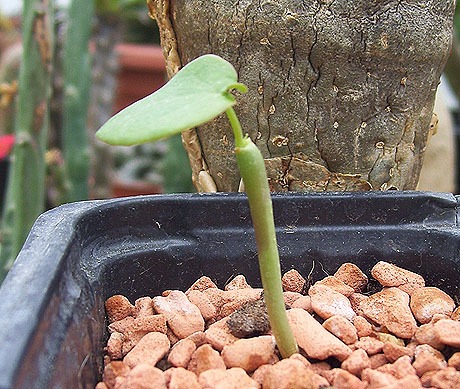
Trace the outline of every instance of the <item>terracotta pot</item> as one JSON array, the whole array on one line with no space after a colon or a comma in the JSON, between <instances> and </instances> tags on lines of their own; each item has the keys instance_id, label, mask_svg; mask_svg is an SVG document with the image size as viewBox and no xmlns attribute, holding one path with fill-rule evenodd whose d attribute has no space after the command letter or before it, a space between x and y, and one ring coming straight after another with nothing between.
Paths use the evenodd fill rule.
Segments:
<instances>
[{"instance_id":1,"label":"terracotta pot","mask_svg":"<svg viewBox=\"0 0 460 389\"><path fill-rule=\"evenodd\" d=\"M164 192L161 186L143 181L127 181L119 179L114 179L111 184L111 196L115 198L127 197L134 196L142 195L159 194Z\"/></svg>"},{"instance_id":2,"label":"terracotta pot","mask_svg":"<svg viewBox=\"0 0 460 389\"><path fill-rule=\"evenodd\" d=\"M166 81L166 76L165 61L160 47L151 45L131 44L118 44L116 50L119 57L119 63L118 82L114 107L114 113L118 112L129 105L142 98L150 94L164 85ZM163 189L160 186L142 181L128 181L116 178L111 184L111 196L116 198L143 195L163 193Z\"/></svg>"},{"instance_id":3,"label":"terracotta pot","mask_svg":"<svg viewBox=\"0 0 460 389\"><path fill-rule=\"evenodd\" d=\"M119 70L115 104L115 113L136 101L150 94L164 85L166 78L165 61L160 47L150 45L128 44L119 44L116 48L119 58Z\"/></svg>"}]
</instances>

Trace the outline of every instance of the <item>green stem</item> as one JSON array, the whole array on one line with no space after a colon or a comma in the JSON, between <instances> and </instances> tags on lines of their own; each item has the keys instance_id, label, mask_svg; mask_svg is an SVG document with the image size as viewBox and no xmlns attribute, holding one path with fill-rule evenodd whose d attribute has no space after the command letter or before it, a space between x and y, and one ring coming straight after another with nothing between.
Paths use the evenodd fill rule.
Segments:
<instances>
[{"instance_id":1,"label":"green stem","mask_svg":"<svg viewBox=\"0 0 460 389\"><path fill-rule=\"evenodd\" d=\"M271 199L264 162L260 151L248 137L243 137L241 127L234 111L231 107L226 112L234 131L236 148L235 152L238 165L245 186L245 190L248 197L251 215L253 221L258 252L260 270L265 300L273 334L282 357L286 358L299 351L288 321L283 295L281 279L281 272L276 238Z\"/></svg>"},{"instance_id":2,"label":"green stem","mask_svg":"<svg viewBox=\"0 0 460 389\"><path fill-rule=\"evenodd\" d=\"M68 18L68 27L64 49L63 68L64 92L64 102L62 132L62 148L67 172L71 186L70 195L67 201L88 200L88 182L90 159L89 145L86 124L87 113L90 97L91 76L90 55L88 45L91 37L94 5L94 0L74 0L70 3Z\"/></svg>"},{"instance_id":3,"label":"green stem","mask_svg":"<svg viewBox=\"0 0 460 389\"><path fill-rule=\"evenodd\" d=\"M45 159L46 143L49 125L49 103L51 92L51 71L53 60L53 49L54 45L53 26L54 12L53 1L37 0L24 0L23 5L23 55L19 77L18 101L15 124L15 131L16 141L13 151L13 156L9 171L9 176L2 223L2 231L0 253L0 280L4 277L22 246L33 223L37 217L44 210L45 188Z\"/></svg>"},{"instance_id":4,"label":"green stem","mask_svg":"<svg viewBox=\"0 0 460 389\"><path fill-rule=\"evenodd\" d=\"M226 112L226 114L229 120L233 130L235 139L235 146L238 147L243 147L245 143L241 126L235 112L233 108L230 107Z\"/></svg>"}]
</instances>

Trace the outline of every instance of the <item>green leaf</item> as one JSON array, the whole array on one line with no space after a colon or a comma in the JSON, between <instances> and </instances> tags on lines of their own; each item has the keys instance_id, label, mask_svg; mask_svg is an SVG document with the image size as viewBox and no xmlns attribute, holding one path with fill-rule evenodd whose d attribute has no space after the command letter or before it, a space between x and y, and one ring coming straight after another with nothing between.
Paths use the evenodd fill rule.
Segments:
<instances>
[{"instance_id":1,"label":"green leaf","mask_svg":"<svg viewBox=\"0 0 460 389\"><path fill-rule=\"evenodd\" d=\"M237 83L237 73L231 64L218 56L209 54L200 57L188 64L163 87L154 93L129 106L107 121L96 134L99 139L107 143L115 145L133 145L157 140L178 133L209 121L225 111L235 104L235 98L229 93L230 89L246 90L245 86Z\"/></svg>"}]
</instances>

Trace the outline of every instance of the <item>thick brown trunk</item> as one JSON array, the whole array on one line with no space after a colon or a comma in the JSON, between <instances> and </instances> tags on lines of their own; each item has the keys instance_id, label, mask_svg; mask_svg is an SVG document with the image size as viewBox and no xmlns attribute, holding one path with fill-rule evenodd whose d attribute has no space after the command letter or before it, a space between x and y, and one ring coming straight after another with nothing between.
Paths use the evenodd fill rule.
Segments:
<instances>
[{"instance_id":1,"label":"thick brown trunk","mask_svg":"<svg viewBox=\"0 0 460 389\"><path fill-rule=\"evenodd\" d=\"M238 71L240 80L249 87L249 93L238 97L237 113L245 130L260 148L265 159L272 190L317 190L415 189L418 179L429 129L436 88L450 49L454 0L413 1L357 0L323 0L319 1L269 0L163 0L151 2L154 10L160 3L169 26L165 30L172 39L174 50L165 50L180 66L205 53L215 53L230 61ZM220 191L237 191L240 179L233 154L233 136L224 117L197 129L198 143L202 153L195 175L204 170L212 178Z\"/></svg>"}]
</instances>

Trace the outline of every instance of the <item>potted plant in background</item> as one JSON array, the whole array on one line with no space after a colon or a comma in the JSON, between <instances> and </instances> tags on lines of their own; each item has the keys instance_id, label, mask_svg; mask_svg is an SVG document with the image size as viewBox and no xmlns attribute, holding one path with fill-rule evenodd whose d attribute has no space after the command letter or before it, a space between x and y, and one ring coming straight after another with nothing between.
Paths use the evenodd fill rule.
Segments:
<instances>
[{"instance_id":1,"label":"potted plant in background","mask_svg":"<svg viewBox=\"0 0 460 389\"><path fill-rule=\"evenodd\" d=\"M166 74L164 58L160 47L155 45L124 43L120 43L116 47L119 63L118 78L115 101L114 111L117 112L143 97L147 96L152 90L156 90L163 86L166 80Z\"/></svg>"},{"instance_id":2,"label":"potted plant in background","mask_svg":"<svg viewBox=\"0 0 460 389\"><path fill-rule=\"evenodd\" d=\"M4 132L12 131L11 123L16 122L16 143L12 152L15 156L11 165L16 174L10 174L8 196L2 217L2 242L0 253L4 276L19 251L33 222L38 214L49 207L72 201L87 199L91 192L91 197L102 198L110 197L109 180L111 176L106 170L112 165L110 155L96 143L90 145L88 139L92 141L91 131L100 126L113 112L111 93L114 86L113 44L118 40L113 38L110 11L104 10L104 6L139 7L140 2L112 1L97 2L98 17L107 18L110 22L97 24L96 32L93 36L93 0L83 7L81 3L70 2L68 8L56 7L52 4L43 8L41 23L46 41L38 43L33 26L39 16L25 12L35 8L35 0L25 4L22 35L24 51L20 45L14 47L14 61L9 54L2 59L1 76L4 83L1 87L2 103L11 102L5 111ZM32 87L16 91L19 63L23 66L19 78L23 84ZM97 50L91 55L87 47L91 37ZM173 190L165 180L164 189ZM174 146L179 156L181 151L175 142ZM42 80L42 85L36 88L37 80ZM88 105L92 110L87 121ZM93 188L104 187L102 192ZM91 162L97 169L90 169ZM45 189L45 182L51 186ZM44 126L39 131L36 126ZM95 71L91 78L91 70Z\"/></svg>"},{"instance_id":3,"label":"potted plant in background","mask_svg":"<svg viewBox=\"0 0 460 389\"><path fill-rule=\"evenodd\" d=\"M163 85L165 81L164 60L160 56L158 31L155 24L147 23L145 12L145 4L141 1L102 0L96 2L96 24L93 39L94 48L92 99L89 124L91 135L95 132L111 115ZM138 194L138 187L142 185L145 192L157 193L159 189L158 185L154 188L149 188L147 183L132 182L136 177L131 177L127 180L123 175L119 176L112 171L115 164L116 169L123 157L114 157L113 150L108 150L105 145L98 142L91 136L92 147L95 151L92 163L93 178L92 193L92 198L107 198L122 193L133 195Z\"/></svg>"},{"instance_id":4,"label":"potted plant in background","mask_svg":"<svg viewBox=\"0 0 460 389\"><path fill-rule=\"evenodd\" d=\"M98 21L94 38L95 49L93 70L94 80L90 121L91 133L95 132L110 116L161 87L166 81L165 61L159 43L159 33L156 24L152 23L145 11L145 1L102 0L96 2L96 12ZM148 145L124 150L109 150L99 141L91 139L95 150L93 161L92 198L101 198L137 195L142 194L184 192L194 191L190 179L190 169L183 146L177 139L171 138L161 147ZM173 165L177 173L175 181L167 173ZM161 157L162 152L159 148L171 150L165 161ZM149 168L144 162L154 155ZM113 95L112 99L106 98Z\"/></svg>"},{"instance_id":5,"label":"potted plant in background","mask_svg":"<svg viewBox=\"0 0 460 389\"><path fill-rule=\"evenodd\" d=\"M98 21L94 42L97 47L94 54L96 58L95 62L101 66L104 62L107 68L116 65L114 69L116 76L114 95L115 99L111 114L115 113L164 85L166 78L165 62L161 50L158 29L155 23L151 23L145 11L145 2L136 0L132 1L116 0L97 0L96 5L96 13ZM103 76L99 72L104 73L104 69L97 68L96 75Z\"/></svg>"},{"instance_id":6,"label":"potted plant in background","mask_svg":"<svg viewBox=\"0 0 460 389\"><path fill-rule=\"evenodd\" d=\"M125 149L117 148L114 154L114 159L113 163L117 174L112 178L111 188L112 197L124 197L136 195L142 195L164 193L163 178L160 173L162 162L166 154L168 148L166 142L160 142L157 144L140 145L136 147L130 147Z\"/></svg>"}]
</instances>

